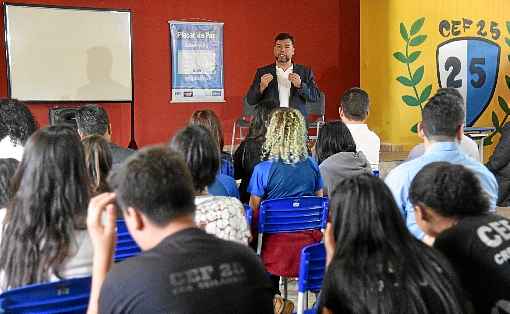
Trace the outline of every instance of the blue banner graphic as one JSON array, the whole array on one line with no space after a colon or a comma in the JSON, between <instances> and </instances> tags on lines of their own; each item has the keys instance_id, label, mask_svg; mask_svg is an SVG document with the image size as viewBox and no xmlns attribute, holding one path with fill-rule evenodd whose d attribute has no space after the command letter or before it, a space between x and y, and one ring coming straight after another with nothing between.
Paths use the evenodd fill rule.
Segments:
<instances>
[{"instance_id":1,"label":"blue banner graphic","mask_svg":"<svg viewBox=\"0 0 510 314\"><path fill-rule=\"evenodd\" d=\"M169 21L172 58L172 102L224 102L223 52L223 23L201 22L191 22Z\"/></svg>"}]
</instances>

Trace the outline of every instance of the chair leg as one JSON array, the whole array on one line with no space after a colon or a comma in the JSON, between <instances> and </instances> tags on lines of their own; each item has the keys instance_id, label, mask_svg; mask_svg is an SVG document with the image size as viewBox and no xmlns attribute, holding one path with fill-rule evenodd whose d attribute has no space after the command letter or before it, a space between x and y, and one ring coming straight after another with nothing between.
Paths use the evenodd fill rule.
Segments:
<instances>
[{"instance_id":1,"label":"chair leg","mask_svg":"<svg viewBox=\"0 0 510 314\"><path fill-rule=\"evenodd\" d=\"M288 297L288 278L286 277L281 277L281 278L283 282L284 294L284 298L287 299Z\"/></svg>"},{"instance_id":2,"label":"chair leg","mask_svg":"<svg viewBox=\"0 0 510 314\"><path fill-rule=\"evenodd\" d=\"M236 122L238 121L234 121L234 122L232 130L232 135L231 142L230 153L232 157L233 154L233 150L235 138L236 128Z\"/></svg>"}]
</instances>

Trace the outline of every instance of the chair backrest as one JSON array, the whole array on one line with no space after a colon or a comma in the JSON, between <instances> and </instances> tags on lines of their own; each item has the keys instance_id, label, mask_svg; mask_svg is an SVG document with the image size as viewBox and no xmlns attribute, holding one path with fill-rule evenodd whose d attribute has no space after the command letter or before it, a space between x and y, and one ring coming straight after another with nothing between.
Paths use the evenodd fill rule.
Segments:
<instances>
[{"instance_id":1,"label":"chair backrest","mask_svg":"<svg viewBox=\"0 0 510 314\"><path fill-rule=\"evenodd\" d=\"M117 239L114 258L114 261L117 262L121 261L129 257L135 256L139 254L141 250L132 237L129 232L125 223L123 219L118 219L116 223L117 225Z\"/></svg>"},{"instance_id":2,"label":"chair backrest","mask_svg":"<svg viewBox=\"0 0 510 314\"><path fill-rule=\"evenodd\" d=\"M86 313L89 300L91 285L91 277L72 279L49 283L31 285L14 289L7 291L0 295L0 313L10 313L14 314L23 313L45 313Z\"/></svg>"},{"instance_id":3,"label":"chair backrest","mask_svg":"<svg viewBox=\"0 0 510 314\"><path fill-rule=\"evenodd\" d=\"M308 115L312 115L319 116L322 118L325 114L325 94L321 91L318 99L316 102L312 102L306 101L305 106L306 109L308 113Z\"/></svg>"},{"instance_id":4,"label":"chair backrest","mask_svg":"<svg viewBox=\"0 0 510 314\"><path fill-rule=\"evenodd\" d=\"M252 223L253 217L253 210L249 204L243 204L245 212L245 216L248 224L248 227L250 227Z\"/></svg>"},{"instance_id":5,"label":"chair backrest","mask_svg":"<svg viewBox=\"0 0 510 314\"><path fill-rule=\"evenodd\" d=\"M326 265L326 255L324 243L317 243L306 246L302 249L300 259L300 265L298 283L298 292L310 291L315 293L319 292L322 286Z\"/></svg>"},{"instance_id":6,"label":"chair backrest","mask_svg":"<svg viewBox=\"0 0 510 314\"><path fill-rule=\"evenodd\" d=\"M301 197L294 197L275 199L263 201L260 206L258 227L259 237L257 253L261 253L262 237L263 233L269 233L296 232L308 230L318 230L326 228L328 213L328 199L324 197L308 196Z\"/></svg>"}]
</instances>

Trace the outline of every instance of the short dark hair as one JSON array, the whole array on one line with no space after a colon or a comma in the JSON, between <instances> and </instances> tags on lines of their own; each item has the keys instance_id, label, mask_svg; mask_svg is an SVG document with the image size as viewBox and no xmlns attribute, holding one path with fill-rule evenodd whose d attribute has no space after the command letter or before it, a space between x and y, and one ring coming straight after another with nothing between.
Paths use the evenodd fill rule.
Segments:
<instances>
[{"instance_id":1,"label":"short dark hair","mask_svg":"<svg viewBox=\"0 0 510 314\"><path fill-rule=\"evenodd\" d=\"M429 99L422 111L422 124L423 130L427 138L441 137L454 138L458 129L464 122L464 111L462 103L462 99L449 93L439 92Z\"/></svg>"},{"instance_id":2,"label":"short dark hair","mask_svg":"<svg viewBox=\"0 0 510 314\"><path fill-rule=\"evenodd\" d=\"M11 99L5 98L0 100L0 140L8 135L13 143L24 145L27 140L37 129L38 125L28 107L23 103L16 99Z\"/></svg>"},{"instance_id":3,"label":"short dark hair","mask_svg":"<svg viewBox=\"0 0 510 314\"><path fill-rule=\"evenodd\" d=\"M112 172L108 178L108 183L117 195L117 202L121 209L125 210L129 207L135 208L144 214L150 221L159 226L165 226L174 219L183 216L193 214L195 210L194 199L194 193L192 185L192 179L185 163L180 154L165 147L155 146L137 151Z\"/></svg>"},{"instance_id":4,"label":"short dark hair","mask_svg":"<svg viewBox=\"0 0 510 314\"><path fill-rule=\"evenodd\" d=\"M349 119L357 121L362 121L366 119L368 115L369 107L369 97L367 93L362 89L357 87L353 87L344 92L341 98L340 105L342 109L345 116Z\"/></svg>"},{"instance_id":5,"label":"short dark hair","mask_svg":"<svg viewBox=\"0 0 510 314\"><path fill-rule=\"evenodd\" d=\"M340 152L356 152L356 145L350 132L346 125L340 120L327 122L321 126L316 145L316 151L318 162L319 164L331 156Z\"/></svg>"},{"instance_id":6,"label":"short dark hair","mask_svg":"<svg viewBox=\"0 0 510 314\"><path fill-rule=\"evenodd\" d=\"M170 148L181 153L191 173L193 180L193 186L196 192L202 191L209 185L213 183L218 171L220 163L220 153L213 136L207 128L201 125L191 125L177 132L169 144Z\"/></svg>"},{"instance_id":7,"label":"short dark hair","mask_svg":"<svg viewBox=\"0 0 510 314\"><path fill-rule=\"evenodd\" d=\"M275 40L275 44L277 40L278 41L289 39L292 43L293 46L294 44L294 38L291 34L287 33L280 33L275 37L274 42Z\"/></svg>"},{"instance_id":8,"label":"short dark hair","mask_svg":"<svg viewBox=\"0 0 510 314\"><path fill-rule=\"evenodd\" d=\"M443 94L453 96L459 98L462 102L463 105L464 101L464 100L460 92L455 88L449 87L445 87L447 88L439 88L436 93L437 94Z\"/></svg>"},{"instance_id":9,"label":"short dark hair","mask_svg":"<svg viewBox=\"0 0 510 314\"><path fill-rule=\"evenodd\" d=\"M78 131L84 136L92 135L95 134L100 135L104 135L107 133L109 126L109 120L107 112L101 107L95 104L89 104L81 107L77 110L76 115L76 120Z\"/></svg>"},{"instance_id":10,"label":"short dark hair","mask_svg":"<svg viewBox=\"0 0 510 314\"><path fill-rule=\"evenodd\" d=\"M0 159L0 209L6 207L8 202L12 196L11 184L10 183L11 179L14 175L19 163L16 159L10 158L6 158L4 159Z\"/></svg>"},{"instance_id":11,"label":"short dark hair","mask_svg":"<svg viewBox=\"0 0 510 314\"><path fill-rule=\"evenodd\" d=\"M434 162L422 168L416 175L411 183L409 195L411 203L415 205L422 204L430 208L444 217L477 215L488 211L490 206L487 196L482 189L479 181L475 174L467 168L461 165L457 165L446 162Z\"/></svg>"}]
</instances>

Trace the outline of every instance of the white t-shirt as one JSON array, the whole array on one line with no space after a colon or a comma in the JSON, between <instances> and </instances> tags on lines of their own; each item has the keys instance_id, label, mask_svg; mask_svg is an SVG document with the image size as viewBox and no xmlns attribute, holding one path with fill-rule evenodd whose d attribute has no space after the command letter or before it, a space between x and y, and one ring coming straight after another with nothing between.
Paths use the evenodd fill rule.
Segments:
<instances>
[{"instance_id":1,"label":"white t-shirt","mask_svg":"<svg viewBox=\"0 0 510 314\"><path fill-rule=\"evenodd\" d=\"M345 124L349 129L357 147L357 151L362 151L371 165L372 170L378 170L379 168L380 139L377 134L370 130L366 124Z\"/></svg>"},{"instance_id":2,"label":"white t-shirt","mask_svg":"<svg viewBox=\"0 0 510 314\"><path fill-rule=\"evenodd\" d=\"M290 66L287 70L283 70L283 69L277 66L276 67L276 73L278 85L279 97L280 107L289 107L290 91L291 87L291 83L288 77L291 72L292 74L293 70L293 66Z\"/></svg>"},{"instance_id":3,"label":"white t-shirt","mask_svg":"<svg viewBox=\"0 0 510 314\"><path fill-rule=\"evenodd\" d=\"M52 273L49 277L50 282L58 281L66 279L91 276L93 256L93 248L91 240L88 234L87 230L77 230L76 232L74 241L71 246L71 253L65 262L59 274L64 278L61 279ZM1 242L3 223L6 213L6 209L0 209L0 242ZM5 282L4 274L2 270L0 273L0 293L3 290Z\"/></svg>"},{"instance_id":4,"label":"white t-shirt","mask_svg":"<svg viewBox=\"0 0 510 314\"><path fill-rule=\"evenodd\" d=\"M12 143L11 139L9 136L5 136L1 141L0 139L0 158L4 159L5 158L12 158L21 161L24 149L24 147L20 144L16 144Z\"/></svg>"}]
</instances>

